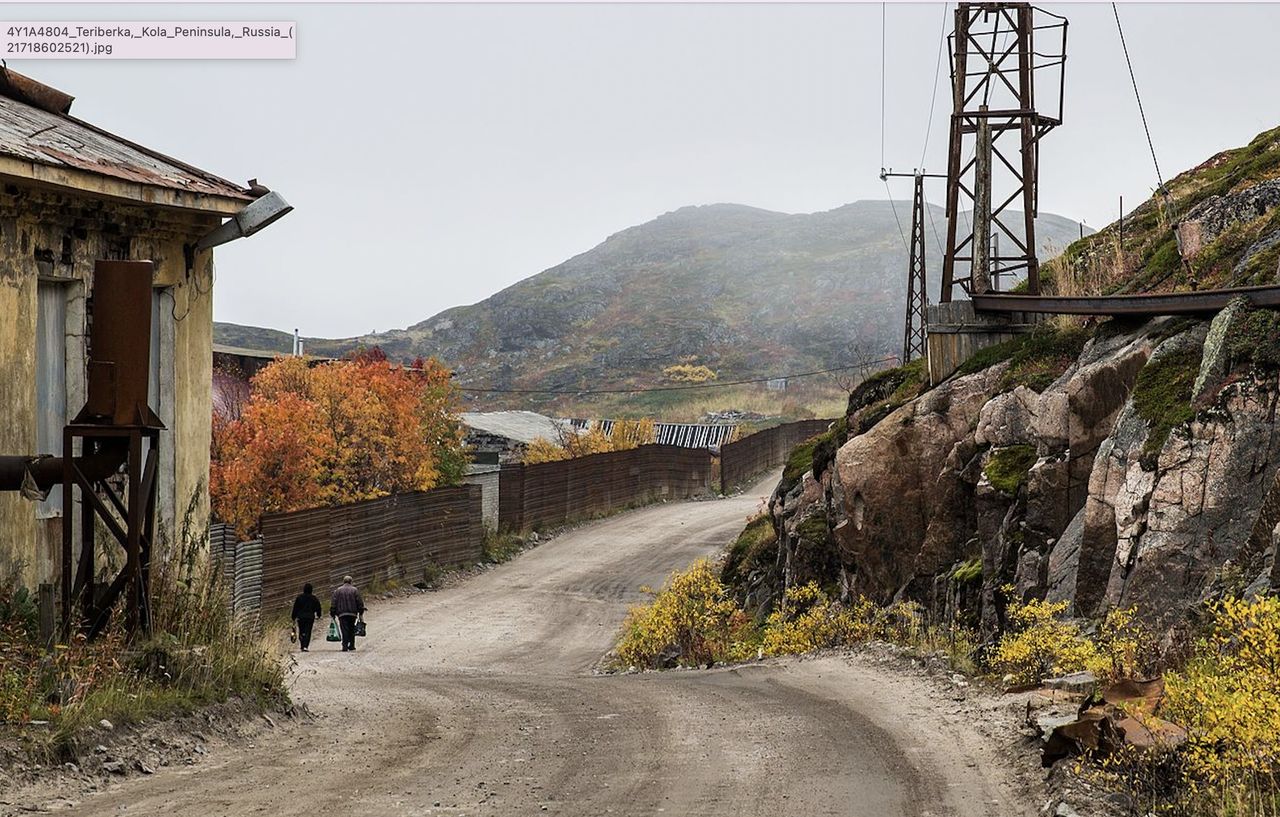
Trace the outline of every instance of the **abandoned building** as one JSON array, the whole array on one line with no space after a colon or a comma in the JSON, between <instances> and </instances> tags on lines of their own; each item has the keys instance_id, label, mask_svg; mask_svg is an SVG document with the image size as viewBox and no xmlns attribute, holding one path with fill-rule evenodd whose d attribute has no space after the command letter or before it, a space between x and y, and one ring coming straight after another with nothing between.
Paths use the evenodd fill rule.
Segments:
<instances>
[{"instance_id":1,"label":"abandoned building","mask_svg":"<svg viewBox=\"0 0 1280 817\"><path fill-rule=\"evenodd\" d=\"M210 234L267 191L238 185L69 116L72 97L0 68L0 403L5 413L0 428L0 455L62 455L63 427L85 406L88 328L93 318L93 269L98 260L149 260L155 263L151 299L150 405L163 423L157 477L157 541L172 540L183 525L201 537L207 528L211 413L213 257L208 246ZM62 528L79 509L63 507L60 487L54 487L44 501L29 500L16 491L0 491L0 575L28 585L58 582Z\"/></svg>"}]
</instances>

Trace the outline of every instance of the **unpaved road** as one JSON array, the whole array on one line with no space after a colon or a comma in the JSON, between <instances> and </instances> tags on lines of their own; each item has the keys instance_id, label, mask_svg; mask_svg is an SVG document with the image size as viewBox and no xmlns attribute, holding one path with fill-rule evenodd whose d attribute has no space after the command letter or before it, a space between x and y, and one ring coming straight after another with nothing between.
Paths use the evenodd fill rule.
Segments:
<instances>
[{"instance_id":1,"label":"unpaved road","mask_svg":"<svg viewBox=\"0 0 1280 817\"><path fill-rule=\"evenodd\" d=\"M953 720L940 719L921 682L845 657L763 662L731 668L604 676L591 674L642 585L658 585L669 571L718 550L733 538L772 484L771 480L735 499L662 505L631 512L562 535L507 564L444 591L375 604L368 617L370 635L349 655L322 641L300 660L295 696L319 716L315 724L264 732L251 746L219 746L199 765L164 768L153 776L135 777L85 799L68 813L90 815L499 815L864 815L1022 815L1009 773L993 760L996 752Z\"/></svg>"}]
</instances>

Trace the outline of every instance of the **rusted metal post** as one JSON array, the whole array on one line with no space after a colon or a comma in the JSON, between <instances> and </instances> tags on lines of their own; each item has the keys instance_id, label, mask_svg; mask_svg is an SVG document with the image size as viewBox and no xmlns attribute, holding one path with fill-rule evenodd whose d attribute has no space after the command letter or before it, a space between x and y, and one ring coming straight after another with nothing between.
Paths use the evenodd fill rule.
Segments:
<instances>
[{"instance_id":1,"label":"rusted metal post","mask_svg":"<svg viewBox=\"0 0 1280 817\"><path fill-rule=\"evenodd\" d=\"M63 428L62 490L63 512L61 566L60 589L61 618L60 637L64 642L69 640L72 628L73 607L72 596L73 527L70 516L74 505L74 471L72 442L73 436L70 428ZM87 506L83 512L89 513Z\"/></svg>"},{"instance_id":2,"label":"rusted metal post","mask_svg":"<svg viewBox=\"0 0 1280 817\"><path fill-rule=\"evenodd\" d=\"M1039 269L1035 231L1035 219L1038 215L1038 142L1033 123L1034 114L1022 117L1020 125L1022 169L1024 230L1026 245L1027 290L1029 294L1039 294ZM1018 8L1018 53L1028 55L1019 61L1019 88L1020 106L1023 111L1036 112L1036 104L1033 77L1035 51L1033 39L1034 35L1034 9L1028 5Z\"/></svg>"},{"instance_id":3,"label":"rusted metal post","mask_svg":"<svg viewBox=\"0 0 1280 817\"><path fill-rule=\"evenodd\" d=\"M951 301L955 280L955 269L957 250L961 169L963 136L966 75L965 66L968 60L969 26L969 14L966 4L960 4L954 12L954 54L952 58L952 84L953 110L950 120L950 132L948 153L947 188L945 214L947 222L947 238L943 264L940 295L940 302L947 303Z\"/></svg>"},{"instance_id":4,"label":"rusted metal post","mask_svg":"<svg viewBox=\"0 0 1280 817\"><path fill-rule=\"evenodd\" d=\"M989 107L982 105L979 109L983 116L978 120L975 162L972 253L969 294L985 294L991 290L991 275L993 266L991 260L991 231L992 137L990 120L986 115Z\"/></svg>"},{"instance_id":5,"label":"rusted metal post","mask_svg":"<svg viewBox=\"0 0 1280 817\"><path fill-rule=\"evenodd\" d=\"M141 578L142 490L141 479L142 435L138 433L129 434L129 451L127 516L126 535L125 598L126 626L132 631L138 628L145 605L141 590Z\"/></svg>"}]
</instances>

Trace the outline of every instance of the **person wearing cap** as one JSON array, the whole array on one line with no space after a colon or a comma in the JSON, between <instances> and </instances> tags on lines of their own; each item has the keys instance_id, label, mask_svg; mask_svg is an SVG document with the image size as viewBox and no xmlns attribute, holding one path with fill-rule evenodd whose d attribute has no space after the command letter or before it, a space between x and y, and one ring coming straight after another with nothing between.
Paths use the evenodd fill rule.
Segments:
<instances>
[{"instance_id":1,"label":"person wearing cap","mask_svg":"<svg viewBox=\"0 0 1280 817\"><path fill-rule=\"evenodd\" d=\"M333 593L330 606L330 616L338 622L341 634L342 651L355 651L356 623L366 610L361 595L353 583L353 578L348 575L343 577L343 583Z\"/></svg>"}]
</instances>

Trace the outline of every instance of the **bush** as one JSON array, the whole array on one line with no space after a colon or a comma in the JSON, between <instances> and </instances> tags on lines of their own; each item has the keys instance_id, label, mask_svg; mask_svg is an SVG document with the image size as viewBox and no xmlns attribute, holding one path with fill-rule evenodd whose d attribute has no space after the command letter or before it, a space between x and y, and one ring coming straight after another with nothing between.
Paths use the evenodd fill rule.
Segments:
<instances>
[{"instance_id":1,"label":"bush","mask_svg":"<svg viewBox=\"0 0 1280 817\"><path fill-rule=\"evenodd\" d=\"M287 702L283 668L273 644L231 614L220 572L205 552L202 537L191 536L195 497L188 509L181 541L157 554L152 565L152 631L146 639L128 643L119 628L111 626L92 643L79 634L47 651L23 617L14 615L16 591L0 589L0 685L0 722L20 727L33 719L49 720L51 740L32 744L35 751L63 756L73 752L83 731L105 717L117 725L186 713L206 705L239 696L252 706L267 706Z\"/></svg>"},{"instance_id":2,"label":"bush","mask_svg":"<svg viewBox=\"0 0 1280 817\"><path fill-rule=\"evenodd\" d=\"M1068 605L1067 601L1051 602L1034 600L1026 602L1014 602L1007 608L1011 630L1002 635L990 657L991 667L997 673L1007 675L1014 684L1035 684L1047 677L1083 670L1098 659L1098 648L1084 636L1077 625L1060 617Z\"/></svg>"},{"instance_id":3,"label":"bush","mask_svg":"<svg viewBox=\"0 0 1280 817\"><path fill-rule=\"evenodd\" d=\"M721 583L709 561L701 558L683 572L673 572L650 603L631 607L623 626L624 635L616 651L621 663L646 668L658 668L668 661L684 665L701 665L744 657L738 647L739 638L750 627L747 617L729 597L728 589Z\"/></svg>"},{"instance_id":4,"label":"bush","mask_svg":"<svg viewBox=\"0 0 1280 817\"><path fill-rule=\"evenodd\" d=\"M851 643L854 639L854 621L850 612L828 598L814 581L807 584L786 588L782 604L767 618L761 648L764 655L774 656L796 654Z\"/></svg>"},{"instance_id":5,"label":"bush","mask_svg":"<svg viewBox=\"0 0 1280 817\"><path fill-rule=\"evenodd\" d=\"M1166 677L1166 714L1187 729L1187 743L1183 750L1188 795L1208 813L1274 815L1280 802L1280 673L1280 601L1272 596L1250 600L1228 599L1214 607L1209 634L1197 644L1194 657L1182 671L1171 673Z\"/></svg>"}]
</instances>

